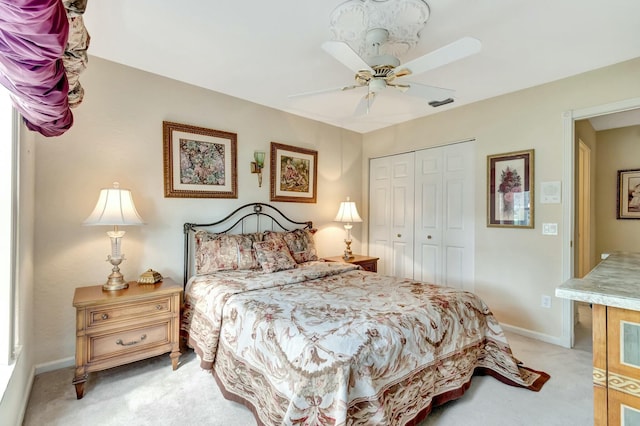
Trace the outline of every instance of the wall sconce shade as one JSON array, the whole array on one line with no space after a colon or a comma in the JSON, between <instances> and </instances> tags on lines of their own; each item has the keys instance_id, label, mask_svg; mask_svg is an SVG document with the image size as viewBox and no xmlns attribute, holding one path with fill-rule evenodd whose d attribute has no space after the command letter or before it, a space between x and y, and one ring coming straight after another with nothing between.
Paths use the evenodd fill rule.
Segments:
<instances>
[{"instance_id":1,"label":"wall sconce shade","mask_svg":"<svg viewBox=\"0 0 640 426\"><path fill-rule=\"evenodd\" d=\"M251 173L258 174L258 178L259 188L262 184L262 170L264 167L264 163L266 154L262 151L254 151L254 160L256 161L251 162Z\"/></svg>"},{"instance_id":2,"label":"wall sconce shade","mask_svg":"<svg viewBox=\"0 0 640 426\"><path fill-rule=\"evenodd\" d=\"M344 241L346 245L343 258L346 260L352 259L354 257L350 248L352 223L357 222L362 222L362 219L359 215L355 203L350 201L348 196L346 201L341 202L338 213L334 219L335 221L344 223L345 233L346 231L346 237Z\"/></svg>"},{"instance_id":3,"label":"wall sconce shade","mask_svg":"<svg viewBox=\"0 0 640 426\"><path fill-rule=\"evenodd\" d=\"M126 232L118 230L118 226L143 225L144 222L136 210L130 190L126 189L121 189L118 182L114 182L113 188L102 189L97 203L93 211L82 224L88 226L108 225L113 226L113 231L108 231L107 234L111 240L111 245L112 253L106 258L113 266L112 272L108 277L107 282L103 285L103 289L110 291L123 289L128 287L128 285L119 269L119 265L125 258L121 251L121 240Z\"/></svg>"}]
</instances>

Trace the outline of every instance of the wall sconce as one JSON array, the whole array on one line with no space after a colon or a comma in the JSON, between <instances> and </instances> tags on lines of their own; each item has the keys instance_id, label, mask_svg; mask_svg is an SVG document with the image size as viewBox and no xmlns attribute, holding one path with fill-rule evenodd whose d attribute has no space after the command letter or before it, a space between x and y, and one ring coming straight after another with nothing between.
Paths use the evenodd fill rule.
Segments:
<instances>
[{"instance_id":1,"label":"wall sconce","mask_svg":"<svg viewBox=\"0 0 640 426\"><path fill-rule=\"evenodd\" d=\"M251 162L251 173L258 173L258 178L259 188L262 184L262 169L264 168L265 152L259 151L254 151L254 160L256 161Z\"/></svg>"}]
</instances>

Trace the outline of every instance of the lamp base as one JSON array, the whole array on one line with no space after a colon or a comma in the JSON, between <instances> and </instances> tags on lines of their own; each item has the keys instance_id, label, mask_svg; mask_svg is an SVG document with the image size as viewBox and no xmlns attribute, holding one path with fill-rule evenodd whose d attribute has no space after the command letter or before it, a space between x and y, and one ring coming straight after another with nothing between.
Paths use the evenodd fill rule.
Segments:
<instances>
[{"instance_id":1,"label":"lamp base","mask_svg":"<svg viewBox=\"0 0 640 426\"><path fill-rule=\"evenodd\" d=\"M129 284L123 280L121 282L119 281L114 281L108 280L102 287L104 291L115 291L124 289L128 288Z\"/></svg>"},{"instance_id":2,"label":"lamp base","mask_svg":"<svg viewBox=\"0 0 640 426\"><path fill-rule=\"evenodd\" d=\"M119 265L124 259L124 256L118 257L108 256L108 260L113 266L112 273L108 277L107 282L103 286L103 291L114 291L128 288L128 283L124 279L123 274L120 272Z\"/></svg>"},{"instance_id":3,"label":"lamp base","mask_svg":"<svg viewBox=\"0 0 640 426\"><path fill-rule=\"evenodd\" d=\"M343 259L348 260L355 258L350 248L351 240L344 240L346 247L344 253Z\"/></svg>"}]
</instances>

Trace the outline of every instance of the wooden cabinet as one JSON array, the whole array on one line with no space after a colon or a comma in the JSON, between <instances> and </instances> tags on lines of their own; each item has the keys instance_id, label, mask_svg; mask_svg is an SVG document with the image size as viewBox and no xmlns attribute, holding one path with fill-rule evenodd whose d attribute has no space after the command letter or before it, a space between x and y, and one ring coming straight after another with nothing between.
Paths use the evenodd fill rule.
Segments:
<instances>
[{"instance_id":1,"label":"wooden cabinet","mask_svg":"<svg viewBox=\"0 0 640 426\"><path fill-rule=\"evenodd\" d=\"M182 287L167 277L163 281L155 284L144 284L130 283L127 289L115 291L103 291L102 285L76 288L73 303L76 310L76 363L75 374L72 384L75 385L77 399L84 397L84 385L90 372L98 371L170 352L173 370L177 368L179 356L179 330Z\"/></svg>"},{"instance_id":2,"label":"wooden cabinet","mask_svg":"<svg viewBox=\"0 0 640 426\"><path fill-rule=\"evenodd\" d=\"M594 425L640 425L640 312L631 310L599 305L593 305L593 341L594 421Z\"/></svg>"},{"instance_id":3,"label":"wooden cabinet","mask_svg":"<svg viewBox=\"0 0 640 426\"><path fill-rule=\"evenodd\" d=\"M354 255L354 257L350 259L346 259L342 256L337 256L324 258L325 261L336 262L342 262L360 265L364 270L372 272L377 272L377 262L379 258L375 257L371 257L359 255Z\"/></svg>"}]
</instances>

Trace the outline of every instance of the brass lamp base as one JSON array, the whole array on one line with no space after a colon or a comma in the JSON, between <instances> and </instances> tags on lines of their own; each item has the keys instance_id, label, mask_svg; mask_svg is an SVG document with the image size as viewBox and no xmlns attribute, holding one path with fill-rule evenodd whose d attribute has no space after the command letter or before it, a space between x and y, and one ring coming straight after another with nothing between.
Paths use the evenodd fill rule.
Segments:
<instances>
[{"instance_id":1,"label":"brass lamp base","mask_svg":"<svg viewBox=\"0 0 640 426\"><path fill-rule=\"evenodd\" d=\"M354 258L354 256L350 248L351 242L353 241L349 240L344 240L346 247L345 249L343 258L346 260L349 260Z\"/></svg>"},{"instance_id":2,"label":"brass lamp base","mask_svg":"<svg viewBox=\"0 0 640 426\"><path fill-rule=\"evenodd\" d=\"M120 272L119 265L124 259L123 256L117 258L109 255L107 260L113 265L112 273L108 277L107 282L103 286L103 291L114 291L128 288L128 283L124 279L123 274Z\"/></svg>"}]
</instances>

